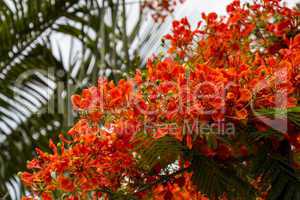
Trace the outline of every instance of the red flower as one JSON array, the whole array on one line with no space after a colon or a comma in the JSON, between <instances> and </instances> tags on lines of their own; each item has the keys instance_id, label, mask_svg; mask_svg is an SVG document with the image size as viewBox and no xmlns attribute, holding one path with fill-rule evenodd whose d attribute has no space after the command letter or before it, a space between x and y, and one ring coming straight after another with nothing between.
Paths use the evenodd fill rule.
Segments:
<instances>
[{"instance_id":1,"label":"red flower","mask_svg":"<svg viewBox=\"0 0 300 200\"><path fill-rule=\"evenodd\" d=\"M211 14L210 12L206 18L209 22L212 22L216 20L217 18L217 14L213 12Z\"/></svg>"},{"instance_id":2,"label":"red flower","mask_svg":"<svg viewBox=\"0 0 300 200\"><path fill-rule=\"evenodd\" d=\"M72 181L71 179L70 181L70 179L63 176L59 176L58 178L58 182L60 189L66 192L70 192L74 191L75 187Z\"/></svg>"},{"instance_id":3,"label":"red flower","mask_svg":"<svg viewBox=\"0 0 300 200\"><path fill-rule=\"evenodd\" d=\"M32 160L27 163L27 168L30 169L40 169L41 168L41 164L39 160L35 159Z\"/></svg>"},{"instance_id":4,"label":"red flower","mask_svg":"<svg viewBox=\"0 0 300 200\"><path fill-rule=\"evenodd\" d=\"M51 194L47 192L43 192L41 196L43 200L54 200L54 199Z\"/></svg>"},{"instance_id":5,"label":"red flower","mask_svg":"<svg viewBox=\"0 0 300 200\"><path fill-rule=\"evenodd\" d=\"M235 114L236 112L236 116L238 120L242 120L247 119L248 113L248 111L247 110L243 108L244 109L238 110L236 110Z\"/></svg>"},{"instance_id":6,"label":"red flower","mask_svg":"<svg viewBox=\"0 0 300 200\"><path fill-rule=\"evenodd\" d=\"M33 175L32 174L27 172L23 172L21 175L21 179L24 184L30 186L33 184Z\"/></svg>"}]
</instances>

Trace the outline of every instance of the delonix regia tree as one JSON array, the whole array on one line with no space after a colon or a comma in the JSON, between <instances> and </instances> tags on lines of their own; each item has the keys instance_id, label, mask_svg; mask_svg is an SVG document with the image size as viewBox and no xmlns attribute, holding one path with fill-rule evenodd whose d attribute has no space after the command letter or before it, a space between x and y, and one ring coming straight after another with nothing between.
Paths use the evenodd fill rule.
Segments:
<instances>
[{"instance_id":1,"label":"delonix regia tree","mask_svg":"<svg viewBox=\"0 0 300 200\"><path fill-rule=\"evenodd\" d=\"M120 80L117 84L102 77L96 85L83 90L80 95L76 94L72 98L73 107L80 114L80 118L68 132L67 136L61 135L59 144L50 143L51 153L36 149L39 156L28 163L29 172L24 172L19 175L31 193L26 199L111 199L213 199L277 199L300 200L299 162L300 134L299 95L300 73L300 58L299 11L287 7L278 0L265 0L242 4L236 0L226 7L228 17L220 17L215 13L202 14L202 19L193 30L186 18L173 22L171 33L164 36L164 45L168 46L168 50L165 54L149 58L146 70L137 70L134 77Z\"/></svg>"},{"instance_id":2,"label":"delonix regia tree","mask_svg":"<svg viewBox=\"0 0 300 200\"><path fill-rule=\"evenodd\" d=\"M7 188L11 188L11 193L20 191L16 175L18 171L26 169L26 160L32 159L36 145L45 150L48 149L48 141L50 137L56 142L58 133L63 132L69 128L70 117L72 117L69 94L79 91L89 84L95 84L99 76L107 71L111 71L108 78L116 81L139 65L139 57L136 52L145 45L151 48L147 43L150 35L155 39L155 34L145 33L142 37L138 37L141 33L140 28L144 21L145 16L149 11L160 18L152 8L164 9L164 16L174 10L174 1L165 2L159 1L143 1L104 0L0 0L0 41L1 45L0 52L0 198L9 199ZM128 15L135 5L135 18L128 19ZM66 46L70 47L70 52L65 52ZM54 134L44 134L51 130ZM128 20L130 20L130 26L127 28ZM138 9L144 5L145 9ZM150 31L156 30L155 26Z\"/></svg>"}]
</instances>

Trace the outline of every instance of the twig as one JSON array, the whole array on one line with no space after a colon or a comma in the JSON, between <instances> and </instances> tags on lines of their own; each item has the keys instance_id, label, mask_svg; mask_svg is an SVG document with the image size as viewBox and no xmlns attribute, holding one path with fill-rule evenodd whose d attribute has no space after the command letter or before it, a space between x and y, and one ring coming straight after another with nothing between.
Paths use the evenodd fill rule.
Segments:
<instances>
[{"instance_id":1,"label":"twig","mask_svg":"<svg viewBox=\"0 0 300 200\"><path fill-rule=\"evenodd\" d=\"M133 193L136 194L142 192L151 188L156 185L161 183L165 183L169 181L169 180L177 175L189 170L190 169L192 168L190 167L186 167L188 168L184 168L176 172L169 175L165 175L163 176L159 179L151 183L146 185L139 189L135 192Z\"/></svg>"}]
</instances>

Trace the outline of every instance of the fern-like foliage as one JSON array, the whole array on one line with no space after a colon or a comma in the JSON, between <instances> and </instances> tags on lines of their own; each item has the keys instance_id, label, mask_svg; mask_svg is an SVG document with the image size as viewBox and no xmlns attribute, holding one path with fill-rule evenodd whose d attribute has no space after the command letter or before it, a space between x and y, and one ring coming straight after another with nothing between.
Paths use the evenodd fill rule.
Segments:
<instances>
[{"instance_id":1,"label":"fern-like foliage","mask_svg":"<svg viewBox=\"0 0 300 200\"><path fill-rule=\"evenodd\" d=\"M252 169L255 177L259 177L261 183L262 184L258 186L263 190L268 191L267 200L277 200L281 199L288 200L296 200L300 199L300 181L299 172L295 171L290 165L287 159L275 154L276 155L271 155L267 153L263 147L258 155L254 160Z\"/></svg>"},{"instance_id":2,"label":"fern-like foliage","mask_svg":"<svg viewBox=\"0 0 300 200\"><path fill-rule=\"evenodd\" d=\"M136 150L141 167L152 170L157 165L162 168L167 168L170 164L174 164L181 157L188 157L192 159L191 166L191 172L193 173L192 180L201 193L205 194L212 199L216 199L226 193L230 199L255 199L256 195L256 192L249 182L249 178L240 176L236 167L229 164L223 164L201 155L188 149L177 139L171 136L165 136L158 139L157 140L146 134L142 133L137 136L137 141L143 141L136 146Z\"/></svg>"},{"instance_id":3,"label":"fern-like foliage","mask_svg":"<svg viewBox=\"0 0 300 200\"><path fill-rule=\"evenodd\" d=\"M277 108L273 109L269 108L261 109L256 112L256 114L260 116L264 116L274 118L288 118L286 119L292 122L299 127L300 127L300 107L294 107L292 108L283 109Z\"/></svg>"},{"instance_id":4,"label":"fern-like foliage","mask_svg":"<svg viewBox=\"0 0 300 200\"><path fill-rule=\"evenodd\" d=\"M209 198L213 199L217 199L226 193L230 199L239 199L243 200L247 199L248 200L255 199L256 195L254 188L250 184L245 177L240 177L237 173L233 166L229 164L227 165L218 163L209 158L200 155L194 154L192 162L192 169L193 173L192 180L193 182L203 194L206 194Z\"/></svg>"},{"instance_id":5,"label":"fern-like foliage","mask_svg":"<svg viewBox=\"0 0 300 200\"><path fill-rule=\"evenodd\" d=\"M142 133L137 136L136 141L137 142L139 142L135 149L138 153L139 159L139 163L142 168L151 170L154 167L159 164L160 167L163 168L170 164L174 163L177 159L178 161L179 156L183 154L186 149L181 143L180 141L175 138L171 136L165 136L158 139L155 139L148 135Z\"/></svg>"}]
</instances>

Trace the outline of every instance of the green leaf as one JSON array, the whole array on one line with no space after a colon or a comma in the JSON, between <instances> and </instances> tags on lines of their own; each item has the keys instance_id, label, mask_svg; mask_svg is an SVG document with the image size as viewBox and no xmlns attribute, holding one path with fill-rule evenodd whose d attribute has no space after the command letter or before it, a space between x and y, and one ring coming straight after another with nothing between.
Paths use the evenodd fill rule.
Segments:
<instances>
[{"instance_id":1,"label":"green leaf","mask_svg":"<svg viewBox=\"0 0 300 200\"><path fill-rule=\"evenodd\" d=\"M150 136L144 135L138 135L135 142L136 145L135 150L138 153L139 157L139 163L141 167L147 169L151 169L159 163L162 168L164 167L175 162L183 152L185 148L180 142L180 141L175 138L171 136L165 136L158 139L155 139Z\"/></svg>"},{"instance_id":2,"label":"green leaf","mask_svg":"<svg viewBox=\"0 0 300 200\"><path fill-rule=\"evenodd\" d=\"M275 109L267 108L261 109L256 112L257 115L262 116L270 117L275 118L286 118L286 116L288 120L292 122L296 125L300 127L300 107L294 107L292 108L283 109L277 108L273 108Z\"/></svg>"},{"instance_id":3,"label":"green leaf","mask_svg":"<svg viewBox=\"0 0 300 200\"><path fill-rule=\"evenodd\" d=\"M260 176L263 184L260 186L262 190L266 190L271 187L268 194L268 200L279 200L283 199L288 200L298 200L300 196L300 181L299 177L294 169L290 165L285 158L277 155L270 155L268 152L268 147L264 147L258 152L257 156L254 160L252 169L255 177Z\"/></svg>"},{"instance_id":4,"label":"green leaf","mask_svg":"<svg viewBox=\"0 0 300 200\"><path fill-rule=\"evenodd\" d=\"M237 175L237 171L231 166L229 164L223 165L216 162L211 159L195 153L193 156L192 165L193 174L192 179L193 183L197 186L198 190L212 199L216 199L226 193L230 199L239 199L243 200L246 199L248 200L255 199L255 191L248 181L245 180Z\"/></svg>"},{"instance_id":5,"label":"green leaf","mask_svg":"<svg viewBox=\"0 0 300 200\"><path fill-rule=\"evenodd\" d=\"M56 28L54 28L54 30L59 32L71 35L76 38L80 38L83 33L85 36L85 33L81 30L70 25L66 24L61 24Z\"/></svg>"}]
</instances>

